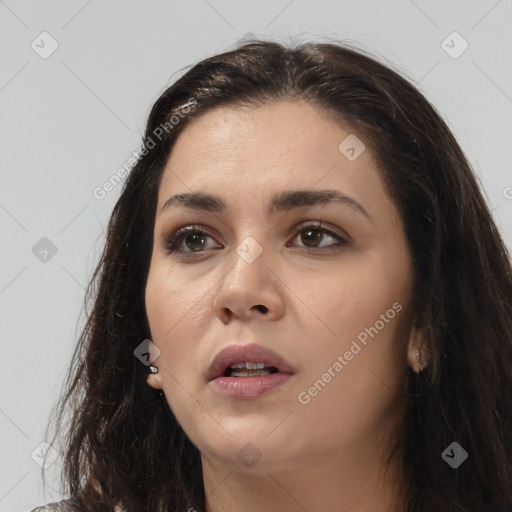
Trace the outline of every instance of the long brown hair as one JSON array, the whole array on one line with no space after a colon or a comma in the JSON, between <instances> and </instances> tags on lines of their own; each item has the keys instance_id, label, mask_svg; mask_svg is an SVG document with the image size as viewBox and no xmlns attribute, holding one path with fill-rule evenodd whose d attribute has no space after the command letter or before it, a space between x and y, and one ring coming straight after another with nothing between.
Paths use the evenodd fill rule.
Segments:
<instances>
[{"instance_id":1,"label":"long brown hair","mask_svg":"<svg viewBox=\"0 0 512 512\"><path fill-rule=\"evenodd\" d=\"M153 243L153 232L159 182L176 138L190 120L219 105L258 105L273 101L303 99L352 128L373 151L389 193L402 216L414 265L415 289L413 311L428 334L429 364L418 375L410 369L405 386L407 409L394 452L400 453L407 491L405 507L408 512L463 512L512 510L512 278L510 257L497 229L472 170L449 128L420 92L396 72L360 51L342 44L305 44L289 47L270 41L252 43L199 62L166 90L154 104L148 120L140 156L127 177L109 223L105 246L88 288L86 299L92 306L74 354L63 394L54 412L55 436L60 436L65 454L62 478L65 492L78 497L85 511L109 511L120 502L127 512L183 511L204 506L204 493L199 452L178 424L164 397L146 384L148 369L133 353L137 346L150 335L145 309L144 293ZM454 441L468 451L468 459L454 470L440 455Z\"/></svg>"}]
</instances>

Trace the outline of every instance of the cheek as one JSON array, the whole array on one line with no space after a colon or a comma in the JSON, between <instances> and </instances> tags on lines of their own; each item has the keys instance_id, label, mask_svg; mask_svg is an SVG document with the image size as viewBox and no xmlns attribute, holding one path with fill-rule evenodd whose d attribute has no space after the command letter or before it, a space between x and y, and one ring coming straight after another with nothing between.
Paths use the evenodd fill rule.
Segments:
<instances>
[{"instance_id":1,"label":"cheek","mask_svg":"<svg viewBox=\"0 0 512 512\"><path fill-rule=\"evenodd\" d=\"M169 270L170 265L164 263L156 264L150 268L145 293L145 305L152 336L165 344L167 339L175 337L175 332L181 328L179 324L189 324L201 316L200 312L204 310L205 303L203 299L207 290L182 278L184 273Z\"/></svg>"},{"instance_id":2,"label":"cheek","mask_svg":"<svg viewBox=\"0 0 512 512\"><path fill-rule=\"evenodd\" d=\"M301 416L301 428L336 444L340 438L347 448L357 446L360 441L375 433L376 425L379 429L387 424L392 424L401 413L400 390L404 381L404 371L392 353L401 332L400 323L396 317L379 330L375 331L366 328L374 326L375 320L367 327L351 326L353 331L364 336L339 336L337 347L330 347L321 354L313 353L309 357L316 361L301 381L302 385L299 390L302 394L296 398ZM359 340L365 338L365 344Z\"/></svg>"},{"instance_id":3,"label":"cheek","mask_svg":"<svg viewBox=\"0 0 512 512\"><path fill-rule=\"evenodd\" d=\"M406 365L405 358L399 355L406 343L407 330L406 305L409 301L410 270L406 253L397 254L395 259L390 258L387 251L354 256L345 260L317 290L315 311L329 329L323 337L306 345L309 355L304 379L301 379L302 405L308 413L303 416L305 422L311 422L311 428L322 428L327 436L327 426L320 427L316 418L329 416L329 422L341 429L346 429L347 439L356 432L361 432L391 417L400 405L398 395L405 378Z\"/></svg>"},{"instance_id":4,"label":"cheek","mask_svg":"<svg viewBox=\"0 0 512 512\"><path fill-rule=\"evenodd\" d=\"M178 272L170 272L167 265L155 266L150 269L145 292L145 304L152 340L160 350L160 357L154 362L161 370L162 381L167 397L172 397L173 401L178 400L182 389L193 392L193 387L197 385L193 377L196 370L194 355L208 323L211 322L211 304L209 307L208 287L191 286L190 282L185 283L183 279L179 279Z\"/></svg>"},{"instance_id":5,"label":"cheek","mask_svg":"<svg viewBox=\"0 0 512 512\"><path fill-rule=\"evenodd\" d=\"M385 320L391 319L385 324L388 331L388 325L395 324L397 319L403 316L403 312L397 312L398 306L393 309L393 304L398 303L403 307L409 301L410 269L407 259L402 255L395 259L383 252L356 253L349 255L336 267L330 269L330 273L321 279L316 278L303 280L303 287L308 283L315 289L311 296L312 311L322 318L327 328L325 339L329 344L341 349L340 343L355 337L366 328L373 326L378 321L381 326L380 315L390 311Z\"/></svg>"},{"instance_id":6,"label":"cheek","mask_svg":"<svg viewBox=\"0 0 512 512\"><path fill-rule=\"evenodd\" d=\"M199 344L207 337L205 333L212 320L212 296L209 292L213 285L206 276L202 278L190 278L190 274L181 269L170 270L170 262L165 262L158 266L152 266L148 276L145 293L146 311L151 332L151 339L160 348L160 357L154 362L158 367L165 399L178 422L195 444L200 445L206 434L222 436L224 432L219 423L208 411L200 394L205 384L197 377L197 356Z\"/></svg>"}]
</instances>

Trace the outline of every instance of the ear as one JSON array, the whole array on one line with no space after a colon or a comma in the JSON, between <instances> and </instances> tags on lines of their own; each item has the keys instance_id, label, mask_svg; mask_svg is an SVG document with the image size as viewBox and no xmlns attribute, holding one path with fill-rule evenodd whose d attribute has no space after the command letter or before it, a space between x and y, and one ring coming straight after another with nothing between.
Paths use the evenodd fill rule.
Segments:
<instances>
[{"instance_id":1,"label":"ear","mask_svg":"<svg viewBox=\"0 0 512 512\"><path fill-rule=\"evenodd\" d=\"M427 343L426 330L423 328L418 328L415 322L410 330L407 354L408 365L412 368L414 372L419 373L428 365L429 359L427 348Z\"/></svg>"},{"instance_id":2,"label":"ear","mask_svg":"<svg viewBox=\"0 0 512 512\"><path fill-rule=\"evenodd\" d=\"M147 378L147 383L151 388L162 390L163 388L160 375L159 373L150 373Z\"/></svg>"}]
</instances>

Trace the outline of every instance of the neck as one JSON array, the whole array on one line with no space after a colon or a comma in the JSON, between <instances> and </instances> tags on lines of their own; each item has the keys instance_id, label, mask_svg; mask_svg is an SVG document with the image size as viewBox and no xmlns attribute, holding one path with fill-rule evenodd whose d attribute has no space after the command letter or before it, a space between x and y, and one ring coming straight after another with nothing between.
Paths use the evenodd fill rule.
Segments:
<instances>
[{"instance_id":1,"label":"neck","mask_svg":"<svg viewBox=\"0 0 512 512\"><path fill-rule=\"evenodd\" d=\"M282 512L318 512L328 510L335 510L341 512L366 512L370 510L378 510L382 512L402 512L404 493L402 477L396 458L386 472L383 458L376 458L373 446L364 447L359 446L350 453L344 453L343 457L318 454L317 458L290 465L291 468L261 467L256 471L258 464L252 468L243 470L235 467L228 467L206 457L202 457L206 512L261 512L261 510L278 510Z\"/></svg>"}]
</instances>

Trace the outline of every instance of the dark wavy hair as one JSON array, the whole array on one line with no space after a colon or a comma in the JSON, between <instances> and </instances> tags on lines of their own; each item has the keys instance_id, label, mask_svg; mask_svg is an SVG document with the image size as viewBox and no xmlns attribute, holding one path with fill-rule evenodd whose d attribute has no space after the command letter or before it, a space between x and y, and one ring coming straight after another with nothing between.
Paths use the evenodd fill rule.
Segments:
<instances>
[{"instance_id":1,"label":"dark wavy hair","mask_svg":"<svg viewBox=\"0 0 512 512\"><path fill-rule=\"evenodd\" d=\"M413 313L427 334L428 366L418 374L409 369L403 388L408 404L392 454L399 454L407 491L405 506L407 512L463 512L512 510L512 279L510 255L497 229L473 171L446 123L418 90L400 74L353 46L336 42L295 44L289 47L271 41L251 43L199 62L162 93L150 112L140 155L127 177L109 222L104 249L87 289L85 306L92 305L72 359L64 389L50 419L65 456L61 480L66 493L75 497L85 511L110 511L120 502L127 512L185 511L190 507L203 510L204 494L200 454L179 425L164 396L147 385L148 368L133 353L150 334L145 308L145 288L151 256L157 197L163 170L177 137L191 120L218 106L259 106L270 102L303 100L354 131L371 148L387 190L402 217L414 265ZM455 440L470 454L467 460L455 470L442 459L441 454Z\"/></svg>"}]
</instances>

